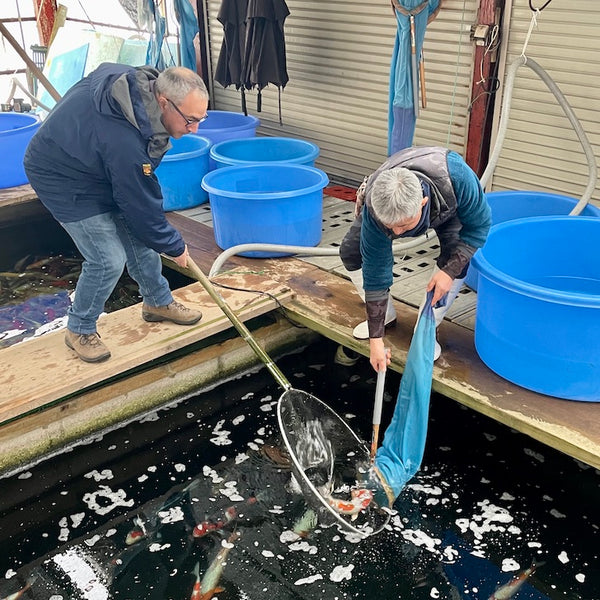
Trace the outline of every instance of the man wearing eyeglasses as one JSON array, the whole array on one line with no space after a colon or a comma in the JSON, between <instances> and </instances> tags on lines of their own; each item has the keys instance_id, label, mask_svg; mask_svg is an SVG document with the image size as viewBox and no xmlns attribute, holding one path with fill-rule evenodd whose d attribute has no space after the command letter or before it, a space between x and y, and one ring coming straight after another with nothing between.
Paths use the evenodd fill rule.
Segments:
<instances>
[{"instance_id":1,"label":"man wearing eyeglasses","mask_svg":"<svg viewBox=\"0 0 600 600\"><path fill-rule=\"evenodd\" d=\"M183 325L192 325L201 319L201 312L189 308L174 300L168 283L162 274L161 253L168 255L181 267L187 267L188 253L186 245L180 234L165 218L161 189L154 172L170 146L169 139L197 132L198 124L207 118L208 92L202 80L194 71L181 67L172 67L160 73L147 66L135 68L125 65L104 63L71 88L46 118L27 148L24 165L29 180L41 201L73 239L84 260L73 303L69 310L65 343L85 362L98 362L110 358L110 351L97 333L97 321L125 266L138 285L143 299L142 316L145 321L168 321Z\"/></svg>"}]
</instances>

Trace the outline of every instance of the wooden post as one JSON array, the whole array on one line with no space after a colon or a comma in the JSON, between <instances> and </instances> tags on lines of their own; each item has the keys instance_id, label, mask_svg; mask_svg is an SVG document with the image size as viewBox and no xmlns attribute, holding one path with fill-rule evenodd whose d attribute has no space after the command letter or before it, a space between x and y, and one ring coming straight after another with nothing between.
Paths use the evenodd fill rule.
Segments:
<instances>
[{"instance_id":1,"label":"wooden post","mask_svg":"<svg viewBox=\"0 0 600 600\"><path fill-rule=\"evenodd\" d=\"M492 53L486 50L486 45L476 45L474 54L473 75L473 81L471 95L471 105L465 162L481 177L487 163L487 155L482 157L482 149L488 145L485 143L486 127L489 112L488 107L492 97L487 91L490 85L489 78L491 70ZM488 25L491 31L495 24L495 16L497 0L480 0L477 18L477 25Z\"/></svg>"},{"instance_id":2,"label":"wooden post","mask_svg":"<svg viewBox=\"0 0 600 600\"><path fill-rule=\"evenodd\" d=\"M58 92L28 55L11 34L6 27L4 23L0 22L0 32L11 45L27 65L34 75L45 88L57 103L62 97Z\"/></svg>"}]
</instances>

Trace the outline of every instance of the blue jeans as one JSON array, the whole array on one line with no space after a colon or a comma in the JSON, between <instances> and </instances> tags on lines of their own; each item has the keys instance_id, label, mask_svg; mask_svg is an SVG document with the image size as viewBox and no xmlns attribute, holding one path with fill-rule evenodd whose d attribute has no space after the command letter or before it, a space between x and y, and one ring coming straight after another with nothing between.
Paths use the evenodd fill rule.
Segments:
<instances>
[{"instance_id":1,"label":"blue jeans","mask_svg":"<svg viewBox=\"0 0 600 600\"><path fill-rule=\"evenodd\" d=\"M133 235L120 212L108 212L75 222L61 223L75 243L84 260L81 274L76 286L74 302L68 312L68 329L74 333L87 334L96 332L96 321L103 311L105 303L115 287L126 264L129 275L136 281L145 303L151 306L162 306L170 304L173 300L168 282L162 274L162 265L159 253L146 246Z\"/></svg>"}]
</instances>

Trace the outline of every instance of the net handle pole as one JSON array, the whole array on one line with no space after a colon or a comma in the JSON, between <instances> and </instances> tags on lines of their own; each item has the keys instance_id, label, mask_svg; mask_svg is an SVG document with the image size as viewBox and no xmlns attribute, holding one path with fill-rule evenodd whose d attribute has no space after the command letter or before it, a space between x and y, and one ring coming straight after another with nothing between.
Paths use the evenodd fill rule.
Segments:
<instances>
[{"instance_id":1,"label":"net handle pole","mask_svg":"<svg viewBox=\"0 0 600 600\"><path fill-rule=\"evenodd\" d=\"M201 270L191 257L188 256L186 271L201 284L210 296L229 319L241 336L243 340L247 342L258 357L265 365L280 386L286 391L292 389L291 384L270 357L257 342L243 322L237 316L230 307L216 290L208 278ZM172 260L169 256L163 255L167 259Z\"/></svg>"},{"instance_id":2,"label":"net handle pole","mask_svg":"<svg viewBox=\"0 0 600 600\"><path fill-rule=\"evenodd\" d=\"M386 370L385 368L377 372L377 377L373 418L372 422L373 426L371 446L370 457L371 463L374 463L378 443L379 429L381 421L384 388L385 382Z\"/></svg>"}]
</instances>

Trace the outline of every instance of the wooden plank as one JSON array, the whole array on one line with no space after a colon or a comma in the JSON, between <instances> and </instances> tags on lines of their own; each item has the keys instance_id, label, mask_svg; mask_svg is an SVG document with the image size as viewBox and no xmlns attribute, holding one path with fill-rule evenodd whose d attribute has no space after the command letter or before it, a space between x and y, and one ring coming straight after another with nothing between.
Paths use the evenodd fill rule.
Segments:
<instances>
[{"instance_id":1,"label":"wooden plank","mask_svg":"<svg viewBox=\"0 0 600 600\"><path fill-rule=\"evenodd\" d=\"M141 365L230 328L232 324L197 282L189 286L174 291L174 297L188 306L202 310L203 318L196 326L184 327L171 323L148 323L142 320L140 304L108 314L99 320L98 329L112 353L111 360L93 364L81 362L64 344L64 331L53 332L36 339L1 350L3 368L0 374L0 423L22 415L92 386L97 385ZM220 293L243 321L271 311L278 306L277 302L287 302L293 297L289 287L253 274L238 274L231 276L222 275L216 279L224 285L233 284L244 289L265 291L270 295L237 291L221 288Z\"/></svg>"},{"instance_id":2,"label":"wooden plank","mask_svg":"<svg viewBox=\"0 0 600 600\"><path fill-rule=\"evenodd\" d=\"M442 357L434 364L433 389L442 394L582 461L600 469L600 412L596 403L566 401L535 393L513 384L498 376L485 366L476 353L472 330L446 321L440 326L439 339L444 349ZM356 340L352 335L352 328L364 318L364 306L351 283L340 276L294 258L266 259L248 259L233 256L223 268L229 268L242 264L291 287L295 295L294 299L286 305L286 313L289 317L331 339L368 356L368 342ZM386 329L386 342L392 349L392 370L403 371L418 311L405 303L395 302L398 319L396 327ZM193 257L198 246L214 250L211 230L203 232L204 225L186 223L181 215L173 215L172 222L182 232L193 249Z\"/></svg>"}]
</instances>

